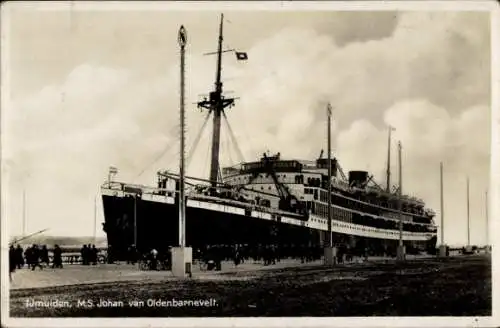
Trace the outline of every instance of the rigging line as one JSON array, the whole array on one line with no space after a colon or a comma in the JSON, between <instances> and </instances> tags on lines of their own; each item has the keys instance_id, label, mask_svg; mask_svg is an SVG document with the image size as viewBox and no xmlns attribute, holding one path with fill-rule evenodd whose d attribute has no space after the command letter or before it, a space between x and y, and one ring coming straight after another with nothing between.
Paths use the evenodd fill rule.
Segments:
<instances>
[{"instance_id":1,"label":"rigging line","mask_svg":"<svg viewBox=\"0 0 500 328\"><path fill-rule=\"evenodd\" d=\"M210 146L206 148L208 149L207 150L204 163L202 168L205 172L202 173L205 174L206 174L206 171L207 163L210 163L208 159L209 159L210 154L211 150ZM209 145L211 145L212 144L211 139L212 139L210 136L209 141L210 141ZM210 173L210 166L208 166L208 173Z\"/></svg>"},{"instance_id":2,"label":"rigging line","mask_svg":"<svg viewBox=\"0 0 500 328\"><path fill-rule=\"evenodd\" d=\"M193 146L191 149L187 159L187 164L186 169L189 165L189 163L192 156L202 134L204 127L205 127L209 117L208 113L206 119L205 117L205 121L203 124L202 129L199 133L196 140L195 141ZM160 159L166 155L166 153L173 149L173 148L178 144L174 143L173 144L169 146L170 147L166 149L136 177L136 178L143 174L144 172L154 164L158 162ZM166 163L165 168L168 168L173 162L174 161L180 157L180 151L179 149L176 153L177 156L172 156L168 162ZM180 129L180 125L177 125L169 132L172 133L174 129ZM179 141L178 135L175 139L175 141Z\"/></svg>"},{"instance_id":3,"label":"rigging line","mask_svg":"<svg viewBox=\"0 0 500 328\"><path fill-rule=\"evenodd\" d=\"M224 116L227 129L227 133L229 137L230 142L230 146L232 146L235 153L240 162L245 162L245 160L236 138L233 132L228 120L226 116ZM231 164L237 164L237 161L236 161Z\"/></svg>"},{"instance_id":4,"label":"rigging line","mask_svg":"<svg viewBox=\"0 0 500 328\"><path fill-rule=\"evenodd\" d=\"M231 137L228 131L228 129L224 129L225 133L226 145L227 150L227 154L229 161L229 166L231 166L235 164L232 157L232 154L231 154L233 150L231 146L234 146L232 142Z\"/></svg>"},{"instance_id":5,"label":"rigging line","mask_svg":"<svg viewBox=\"0 0 500 328\"><path fill-rule=\"evenodd\" d=\"M221 112L223 113L224 120L226 123L227 127L235 147L238 155L239 156L241 161L244 162L245 160L240 148L237 142L236 138L230 125L226 115L225 112Z\"/></svg>"},{"instance_id":6,"label":"rigging line","mask_svg":"<svg viewBox=\"0 0 500 328\"><path fill-rule=\"evenodd\" d=\"M163 151L160 155L156 157L154 161L153 161L142 170L134 179L136 179L144 174L149 168L160 160L165 155L170 151L172 150L173 146L171 145Z\"/></svg>"},{"instance_id":7,"label":"rigging line","mask_svg":"<svg viewBox=\"0 0 500 328\"><path fill-rule=\"evenodd\" d=\"M224 159L225 165L223 166L227 165L230 160L231 153L231 149L228 142L227 137L226 135L227 131L223 131L222 138L222 144L224 148L223 149ZM222 170L223 163L222 165L222 162L219 166L219 171ZM225 130L223 127L221 130Z\"/></svg>"},{"instance_id":8,"label":"rigging line","mask_svg":"<svg viewBox=\"0 0 500 328\"><path fill-rule=\"evenodd\" d=\"M230 137L226 129L223 130L225 130L226 147L228 163L228 166L232 166L234 163L233 164L232 151L233 151L231 146L232 146L231 140Z\"/></svg>"},{"instance_id":9,"label":"rigging line","mask_svg":"<svg viewBox=\"0 0 500 328\"><path fill-rule=\"evenodd\" d=\"M211 113L209 111L206 116L202 126L198 133L198 134L195 139L192 146L189 151L187 158L186 169L188 169L192 158L202 136L209 119Z\"/></svg>"},{"instance_id":10,"label":"rigging line","mask_svg":"<svg viewBox=\"0 0 500 328\"><path fill-rule=\"evenodd\" d=\"M225 154L226 156L227 165L230 166L232 165L232 158L231 153L232 149L231 148L231 144L228 137L227 132L228 131L224 131Z\"/></svg>"},{"instance_id":11,"label":"rigging line","mask_svg":"<svg viewBox=\"0 0 500 328\"><path fill-rule=\"evenodd\" d=\"M221 163L225 160L224 156L226 156L226 146L224 138L224 134L222 132L220 140L220 146L219 151L222 156L219 156L219 169L223 164Z\"/></svg>"},{"instance_id":12,"label":"rigging line","mask_svg":"<svg viewBox=\"0 0 500 328\"><path fill-rule=\"evenodd\" d=\"M169 168L171 164L175 161L179 161L178 160L180 157L180 150L177 150L176 155L176 156L171 157L169 161L168 161L164 167L167 168Z\"/></svg>"},{"instance_id":13,"label":"rigging line","mask_svg":"<svg viewBox=\"0 0 500 328\"><path fill-rule=\"evenodd\" d=\"M143 175L147 169L148 169L157 162L167 153L173 149L175 145L175 143L173 143L166 146L160 154L159 156L158 156L151 162L141 170L141 172L135 176L134 180ZM173 131L179 127L176 125L169 131L168 135L170 135Z\"/></svg>"}]
</instances>

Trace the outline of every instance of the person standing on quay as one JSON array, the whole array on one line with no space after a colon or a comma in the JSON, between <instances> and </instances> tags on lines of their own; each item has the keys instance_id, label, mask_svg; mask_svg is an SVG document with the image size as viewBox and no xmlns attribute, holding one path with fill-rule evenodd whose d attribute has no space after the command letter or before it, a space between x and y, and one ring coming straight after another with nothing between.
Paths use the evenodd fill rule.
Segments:
<instances>
[{"instance_id":1,"label":"person standing on quay","mask_svg":"<svg viewBox=\"0 0 500 328\"><path fill-rule=\"evenodd\" d=\"M13 245L11 245L9 249L9 278L11 282L12 280L12 274L16 269L17 264L16 257L16 252Z\"/></svg>"},{"instance_id":2,"label":"person standing on quay","mask_svg":"<svg viewBox=\"0 0 500 328\"><path fill-rule=\"evenodd\" d=\"M59 245L56 244L54 248L53 255L53 263L52 268L63 268L62 259L62 251L59 246Z\"/></svg>"},{"instance_id":3,"label":"person standing on quay","mask_svg":"<svg viewBox=\"0 0 500 328\"><path fill-rule=\"evenodd\" d=\"M50 263L48 250L46 245L43 245L41 250L40 251L40 262L43 263L45 263L49 268Z\"/></svg>"},{"instance_id":4,"label":"person standing on quay","mask_svg":"<svg viewBox=\"0 0 500 328\"><path fill-rule=\"evenodd\" d=\"M31 265L32 271L34 271L36 267L39 267L41 271L43 268L40 263L40 248L39 250L38 245L35 244L28 250L30 251L28 254L29 262Z\"/></svg>"},{"instance_id":5,"label":"person standing on quay","mask_svg":"<svg viewBox=\"0 0 500 328\"><path fill-rule=\"evenodd\" d=\"M92 263L93 265L97 265L98 259L98 255L99 251L96 247L95 245L92 245L91 251L92 257Z\"/></svg>"},{"instance_id":6,"label":"person standing on quay","mask_svg":"<svg viewBox=\"0 0 500 328\"><path fill-rule=\"evenodd\" d=\"M87 265L88 261L88 251L87 246L88 245L84 244L80 251L81 255L82 265Z\"/></svg>"},{"instance_id":7,"label":"person standing on quay","mask_svg":"<svg viewBox=\"0 0 500 328\"><path fill-rule=\"evenodd\" d=\"M17 269L19 269L23 268L25 263L24 258L24 253L23 248L19 245L17 245L15 252L16 259Z\"/></svg>"}]
</instances>

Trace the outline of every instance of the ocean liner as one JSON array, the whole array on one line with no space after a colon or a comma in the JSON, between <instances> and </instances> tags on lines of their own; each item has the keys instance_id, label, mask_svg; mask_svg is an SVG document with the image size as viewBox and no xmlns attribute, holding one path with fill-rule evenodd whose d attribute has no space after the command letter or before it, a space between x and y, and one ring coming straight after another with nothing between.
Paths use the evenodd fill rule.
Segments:
<instances>
[{"instance_id":1,"label":"ocean liner","mask_svg":"<svg viewBox=\"0 0 500 328\"><path fill-rule=\"evenodd\" d=\"M243 244L252 246L273 244L278 247L321 247L332 238L332 244L367 250L374 254L395 254L398 243L402 240L408 252L430 252L435 250L437 228L433 220L435 213L420 199L402 194L399 189L390 185L390 152L391 138L389 129L387 184L386 189L379 186L367 171L350 171L346 174L336 158L324 158L323 149L316 160L283 159L280 153L273 155L265 152L257 161L245 162L230 167L220 168L219 155L221 120L226 118L224 110L235 104L235 99L224 96L221 78L221 60L223 52L234 51L238 60L247 60L247 53L231 50L222 50L223 36L223 16L220 18L215 88L207 98L197 103L198 107L208 110L206 121L212 114L213 124L210 177L206 179L186 177L186 245L197 249L209 245L226 245ZM179 244L179 175L163 170L157 171L157 182L155 186L139 185L115 181L110 177L117 171L113 168L107 181L101 186L104 214L103 229L107 235L108 245L113 251L114 259L126 258L127 249L134 244L141 253L154 248L160 251ZM331 114L329 110L328 115L328 128Z\"/></svg>"}]
</instances>

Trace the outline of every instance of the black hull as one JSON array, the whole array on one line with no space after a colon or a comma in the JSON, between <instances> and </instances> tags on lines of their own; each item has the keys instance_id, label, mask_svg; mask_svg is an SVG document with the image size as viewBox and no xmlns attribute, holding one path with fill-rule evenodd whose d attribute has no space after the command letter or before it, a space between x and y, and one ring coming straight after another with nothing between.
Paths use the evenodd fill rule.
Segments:
<instances>
[{"instance_id":1,"label":"black hull","mask_svg":"<svg viewBox=\"0 0 500 328\"><path fill-rule=\"evenodd\" d=\"M191 207L186 207L186 245L195 248L202 248L207 245L258 244L289 245L315 247L321 247L323 232L311 228L282 223L241 215ZM126 259L127 248L134 243L134 215L136 219L137 245L138 250L143 253L153 248L162 251L179 244L179 215L178 204L172 204L150 201L132 197L123 197L103 195L104 214L105 218L104 229L113 254L113 258L120 260ZM360 248L381 249L381 247L395 249L398 241L361 237L334 233L334 242L339 243L346 243ZM433 247L431 242L426 244L425 248L435 248L435 240Z\"/></svg>"}]
</instances>

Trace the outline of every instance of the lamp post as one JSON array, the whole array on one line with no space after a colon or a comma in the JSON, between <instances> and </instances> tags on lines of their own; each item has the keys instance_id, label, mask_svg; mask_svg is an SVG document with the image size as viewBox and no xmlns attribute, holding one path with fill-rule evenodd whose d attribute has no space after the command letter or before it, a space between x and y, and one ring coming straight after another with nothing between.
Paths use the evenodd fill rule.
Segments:
<instances>
[{"instance_id":1,"label":"lamp post","mask_svg":"<svg viewBox=\"0 0 500 328\"><path fill-rule=\"evenodd\" d=\"M178 43L180 47L180 139L179 192L179 247L172 248L172 272L174 276L181 277L185 277L191 275L192 250L190 247L186 247L186 240L185 236L186 230L186 221L185 176L185 49L187 42L187 33L185 27L181 26L178 33Z\"/></svg>"}]
</instances>

